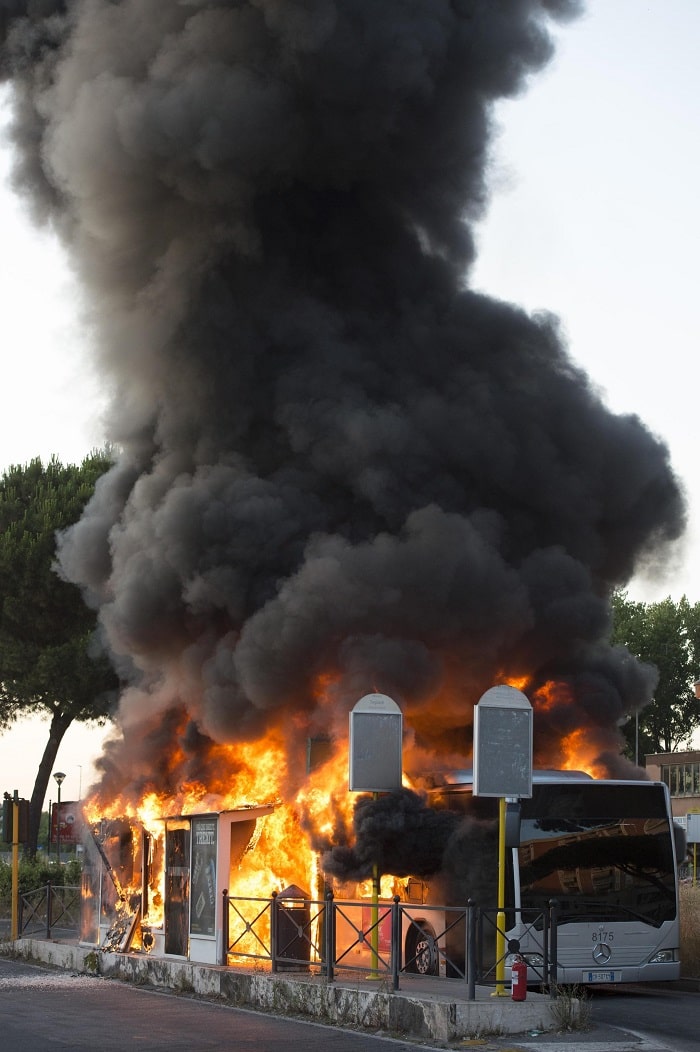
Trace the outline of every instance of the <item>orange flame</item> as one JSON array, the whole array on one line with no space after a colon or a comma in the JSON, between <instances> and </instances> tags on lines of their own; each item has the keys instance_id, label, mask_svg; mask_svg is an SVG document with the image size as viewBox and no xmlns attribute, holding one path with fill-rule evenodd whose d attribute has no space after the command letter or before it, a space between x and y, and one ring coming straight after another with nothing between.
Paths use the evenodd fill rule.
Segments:
<instances>
[{"instance_id":1,"label":"orange flame","mask_svg":"<svg viewBox=\"0 0 700 1052\"><path fill-rule=\"evenodd\" d=\"M321 741L320 760L304 779L296 771L293 779L303 787L290 794L289 745L276 731L255 742L211 745L200 766L207 769L206 785L203 781L181 781L177 773L184 760L181 750L174 748L168 758L169 768L165 780L180 787L170 794L151 786L138 800L122 794L107 800L99 793L85 802L85 817L103 839L110 822L126 820L135 831L130 868L121 861L118 875L124 902L137 895L148 870L148 911L142 922L155 927L162 923L162 905L165 899L164 848L166 820L198 814L226 812L271 804L272 812L258 819L250 842L232 862L228 886L232 895L266 898L292 884L305 884L304 889L315 898L323 895L317 858L311 846L310 834L330 844L341 829L347 837L352 822L353 799L347 790L347 742ZM318 705L326 703L335 681L330 675L317 678Z\"/></svg>"},{"instance_id":2,"label":"orange flame","mask_svg":"<svg viewBox=\"0 0 700 1052\"><path fill-rule=\"evenodd\" d=\"M602 751L609 747L609 742L605 743L599 737L599 730L585 725L584 717L568 684L560 681L547 681L532 695L535 722L539 714L548 716L548 725L562 728L556 737L551 736L546 744L540 746L537 758L537 766L568 770L581 770L595 777L605 777L606 768L600 757Z\"/></svg>"},{"instance_id":3,"label":"orange flame","mask_svg":"<svg viewBox=\"0 0 700 1052\"><path fill-rule=\"evenodd\" d=\"M348 792L348 742L342 730L335 739L324 737L314 738L301 713L291 721L291 739L309 742L305 765L279 729L256 741L233 744L210 743L206 755L198 755L199 780L183 778L179 772L186 770L184 750L173 746L165 772L159 756L159 778L178 789L166 793L153 782L137 801L125 795L106 800L98 794L86 803L85 814L92 823L126 820L139 833L133 837L131 866L120 863L119 877L127 904L148 881L143 925L161 926L165 889L165 823L185 816L249 809L265 805L269 812L256 818L251 839L232 860L228 883L231 895L264 899L292 884L300 885L314 900L322 897L324 890L318 855L311 846L351 841L354 795ZM555 737L539 741L535 766L585 770L597 777L604 773L595 736L582 728L582 714L568 684L551 680L530 694L535 719L547 715L546 725L565 728ZM424 747L416 744L421 728L437 724L447 727L454 713L464 711L464 699L455 691L440 699L438 714L434 702L414 707L406 752L415 763L438 770L440 766ZM334 725L337 678L326 672L315 679L315 725ZM502 677L519 690L531 683L526 675ZM382 877L382 894L391 895L396 885L393 875ZM455 756L464 762L466 749L455 742ZM370 883L356 892L371 894Z\"/></svg>"}]
</instances>

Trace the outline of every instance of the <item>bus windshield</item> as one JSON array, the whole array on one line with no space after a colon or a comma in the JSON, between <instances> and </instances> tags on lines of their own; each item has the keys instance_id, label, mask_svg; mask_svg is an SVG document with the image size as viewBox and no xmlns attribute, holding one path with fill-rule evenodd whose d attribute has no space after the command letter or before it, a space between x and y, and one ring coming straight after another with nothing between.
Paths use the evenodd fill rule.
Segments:
<instances>
[{"instance_id":1,"label":"bus windshield","mask_svg":"<svg viewBox=\"0 0 700 1052\"><path fill-rule=\"evenodd\" d=\"M559 924L577 920L641 920L655 927L676 917L675 873L671 829L663 787L649 783L570 783L534 785L532 798L522 800L520 845L518 849L522 909L541 911L551 898L559 902Z\"/></svg>"}]
</instances>

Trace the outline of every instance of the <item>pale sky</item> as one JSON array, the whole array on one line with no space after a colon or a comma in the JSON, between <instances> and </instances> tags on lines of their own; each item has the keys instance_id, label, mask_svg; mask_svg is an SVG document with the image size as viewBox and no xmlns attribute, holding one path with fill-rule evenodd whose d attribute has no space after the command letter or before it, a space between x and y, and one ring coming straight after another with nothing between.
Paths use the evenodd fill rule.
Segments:
<instances>
[{"instance_id":1,"label":"pale sky","mask_svg":"<svg viewBox=\"0 0 700 1052\"><path fill-rule=\"evenodd\" d=\"M700 247L700 67L700 4L695 0L589 0L587 16L561 30L557 57L544 73L534 78L526 96L500 107L502 134L495 147L492 199L487 220L482 226L474 285L532 310L545 309L559 316L573 354L603 392L613 411L636 414L669 445L674 466L687 488L692 520L684 560L655 582L636 581L630 592L645 601L686 594L691 601L700 601L700 486L696 467L700 330L698 303L698 251Z\"/></svg>"},{"instance_id":2,"label":"pale sky","mask_svg":"<svg viewBox=\"0 0 700 1052\"><path fill-rule=\"evenodd\" d=\"M691 602L700 601L700 477L695 463L699 335L697 255L700 247L700 140L697 127L700 110L700 0L589 0L587 15L559 31L559 55L522 98L501 106L496 115L501 132L493 148L492 198L487 216L478 229L479 260L471 279L473 286L531 309L558 314L573 356L585 368L615 412L635 413L669 445L675 469L685 484L690 508L690 530L676 564L653 581L637 579L629 589L634 598L649 601L686 594ZM90 341L80 321L80 297L59 249L49 236L36 233L7 185L8 148L0 145L0 220L5 250L0 254L1 326L4 389L0 417L0 470L38 455L75 463L104 440L99 419L105 393L90 371ZM48 728L28 722L0 736L1 789L29 797ZM62 744L56 767L66 773L62 799L75 799L93 780L92 760L99 751L103 732L74 726Z\"/></svg>"}]
</instances>

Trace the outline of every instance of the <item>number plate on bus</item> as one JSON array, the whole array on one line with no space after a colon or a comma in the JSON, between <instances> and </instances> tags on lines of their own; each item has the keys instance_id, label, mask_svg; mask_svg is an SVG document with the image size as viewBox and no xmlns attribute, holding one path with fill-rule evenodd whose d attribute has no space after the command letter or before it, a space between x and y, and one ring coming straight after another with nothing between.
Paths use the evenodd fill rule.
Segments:
<instances>
[{"instance_id":1,"label":"number plate on bus","mask_svg":"<svg viewBox=\"0 0 700 1052\"><path fill-rule=\"evenodd\" d=\"M608 970L602 970L598 971L583 971L583 983L594 983L617 982L621 981L621 973Z\"/></svg>"}]
</instances>

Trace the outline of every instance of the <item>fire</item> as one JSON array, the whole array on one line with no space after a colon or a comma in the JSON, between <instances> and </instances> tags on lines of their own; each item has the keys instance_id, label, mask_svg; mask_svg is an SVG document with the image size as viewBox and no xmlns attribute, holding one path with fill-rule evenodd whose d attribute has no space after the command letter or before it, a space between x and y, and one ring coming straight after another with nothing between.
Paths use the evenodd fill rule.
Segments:
<instances>
[{"instance_id":1,"label":"fire","mask_svg":"<svg viewBox=\"0 0 700 1052\"><path fill-rule=\"evenodd\" d=\"M136 910L142 910L140 933L135 931L131 945L148 947L145 939L164 924L168 830L189 829L188 817L235 813L238 833L226 884L229 894L239 899L265 900L295 884L312 900L322 900L326 887L320 861L323 852L341 843L352 843L355 795L348 792L348 741L343 735L311 738L301 716L293 720L289 741L277 730L258 740L232 744L206 743L197 759L198 778L188 778L185 752L176 742L168 758L159 757L158 773L137 799L126 794L107 800L98 794L85 805L86 817L95 827L95 838L120 850L126 825L131 827L130 860L112 864L117 932L127 930ZM606 773L599 760L601 748L593 733L583 727L581 710L568 683L550 680L530 695L535 717L547 715L542 725L564 727L559 734L543 741L540 733L534 766L584 770L598 777ZM328 725L333 724L335 678L324 674L315 683L317 712L328 716ZM412 762L439 769L438 760L413 742L410 731L407 754ZM382 873L380 896L389 898L398 891L396 877ZM371 878L357 885L354 897L371 898L375 889ZM531 682L527 676L508 677L509 684L521 689ZM156 778L175 789L165 790L156 784ZM306 740L305 757L299 743Z\"/></svg>"},{"instance_id":2,"label":"fire","mask_svg":"<svg viewBox=\"0 0 700 1052\"><path fill-rule=\"evenodd\" d=\"M315 756L309 746L306 778L294 773L299 789L291 793L289 745L280 734L274 732L257 741L232 744L210 743L198 767L206 774L195 780L183 780L184 755L176 745L167 759L168 767L160 779L178 788L169 792L151 784L138 799L125 794L108 799L99 792L85 803L85 817L95 830L95 840L108 844L111 835L117 841L125 823L133 829L130 865L112 866L117 907L128 912L129 903L136 900L145 880L149 886L142 926L156 928L162 925L165 894L166 830L181 817L237 811L244 819L248 810L264 806L268 812L257 816L252 834L231 863L227 890L236 897L265 898L293 884L302 885L309 896L320 899L324 889L315 845L330 845L340 832L349 836L354 801L347 789L347 741L316 740ZM319 676L316 686L320 708L326 704L335 679Z\"/></svg>"},{"instance_id":3,"label":"fire","mask_svg":"<svg viewBox=\"0 0 700 1052\"><path fill-rule=\"evenodd\" d=\"M526 675L520 676L510 676L505 678L505 682L510 686L521 691L525 691L530 681L530 677Z\"/></svg>"},{"instance_id":4,"label":"fire","mask_svg":"<svg viewBox=\"0 0 700 1052\"><path fill-rule=\"evenodd\" d=\"M128 818L136 820L152 833L163 818L219 810L226 810L278 801L281 797L287 774L287 758L283 742L272 737L262 742L250 742L231 745L213 744L206 758L207 781L181 781L177 775L177 759L171 756L167 780L180 784L176 790L168 792L152 787L143 792L138 800L125 795L118 795L108 800L98 793L85 804L85 811L89 822L103 818Z\"/></svg>"},{"instance_id":5,"label":"fire","mask_svg":"<svg viewBox=\"0 0 700 1052\"><path fill-rule=\"evenodd\" d=\"M588 732L583 728L579 728L562 738L561 749L563 759L560 766L565 770L581 770L596 778L604 777L606 773L605 769L598 759L599 749L595 742L590 740Z\"/></svg>"},{"instance_id":6,"label":"fire","mask_svg":"<svg viewBox=\"0 0 700 1052\"><path fill-rule=\"evenodd\" d=\"M533 697L533 705L535 716L539 713L553 712L559 708L573 706L574 701L567 685L556 681L548 681L537 690Z\"/></svg>"},{"instance_id":7,"label":"fire","mask_svg":"<svg viewBox=\"0 0 700 1052\"><path fill-rule=\"evenodd\" d=\"M548 714L550 725L564 728L559 737L551 738L540 750L537 757L537 766L583 771L595 777L604 777L607 771L600 757L606 746L599 739L594 727L586 726L581 710L569 685L560 681L548 681L535 692L532 698L535 722L539 715Z\"/></svg>"}]
</instances>

